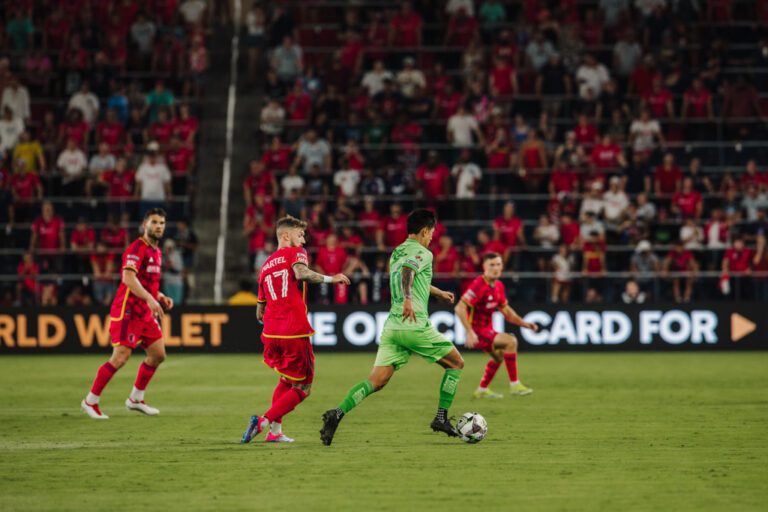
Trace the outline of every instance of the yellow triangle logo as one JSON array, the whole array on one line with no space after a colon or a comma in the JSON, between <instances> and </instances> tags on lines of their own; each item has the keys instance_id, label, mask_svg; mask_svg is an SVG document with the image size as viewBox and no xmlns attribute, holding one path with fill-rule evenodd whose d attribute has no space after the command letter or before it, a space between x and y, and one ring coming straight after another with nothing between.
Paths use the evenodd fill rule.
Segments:
<instances>
[{"instance_id":1,"label":"yellow triangle logo","mask_svg":"<svg viewBox=\"0 0 768 512\"><path fill-rule=\"evenodd\" d=\"M738 313L733 313L731 316L731 336L732 342L736 342L751 333L756 329L756 324Z\"/></svg>"}]
</instances>

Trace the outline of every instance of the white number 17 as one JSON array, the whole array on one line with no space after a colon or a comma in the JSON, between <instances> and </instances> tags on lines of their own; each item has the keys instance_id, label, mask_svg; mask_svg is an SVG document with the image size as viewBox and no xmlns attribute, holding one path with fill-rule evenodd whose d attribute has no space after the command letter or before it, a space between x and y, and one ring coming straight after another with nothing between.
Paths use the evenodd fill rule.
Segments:
<instances>
[{"instance_id":1,"label":"white number 17","mask_svg":"<svg viewBox=\"0 0 768 512\"><path fill-rule=\"evenodd\" d=\"M272 275L279 276L282 281L281 293L280 297L284 299L287 295L288 289L288 281L289 281L287 268L268 275L265 277L265 281L272 300L277 300L278 298L275 292L272 281Z\"/></svg>"}]
</instances>

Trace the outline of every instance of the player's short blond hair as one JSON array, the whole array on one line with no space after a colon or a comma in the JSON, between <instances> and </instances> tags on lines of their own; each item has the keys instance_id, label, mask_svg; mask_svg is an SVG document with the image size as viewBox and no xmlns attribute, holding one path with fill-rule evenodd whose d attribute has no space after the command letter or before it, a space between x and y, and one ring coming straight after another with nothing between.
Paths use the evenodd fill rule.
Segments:
<instances>
[{"instance_id":1,"label":"player's short blond hair","mask_svg":"<svg viewBox=\"0 0 768 512\"><path fill-rule=\"evenodd\" d=\"M276 231L278 239L284 231L288 229L299 229L306 230L308 225L307 222L301 220L289 215L287 215L279 219L276 224Z\"/></svg>"}]
</instances>

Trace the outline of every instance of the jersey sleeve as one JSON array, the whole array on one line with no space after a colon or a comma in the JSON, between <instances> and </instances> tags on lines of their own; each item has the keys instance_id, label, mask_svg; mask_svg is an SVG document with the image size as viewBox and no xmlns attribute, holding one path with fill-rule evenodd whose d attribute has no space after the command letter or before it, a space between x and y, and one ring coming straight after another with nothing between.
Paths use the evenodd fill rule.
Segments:
<instances>
[{"instance_id":1,"label":"jersey sleeve","mask_svg":"<svg viewBox=\"0 0 768 512\"><path fill-rule=\"evenodd\" d=\"M431 257L427 259L426 255L427 251L409 250L404 254L403 259L402 266L414 270L417 274L426 268L431 267Z\"/></svg>"},{"instance_id":2,"label":"jersey sleeve","mask_svg":"<svg viewBox=\"0 0 768 512\"><path fill-rule=\"evenodd\" d=\"M474 307L477 303L482 294L480 290L483 284L482 278L476 278L462 296L460 299L470 306Z\"/></svg>"},{"instance_id":3,"label":"jersey sleeve","mask_svg":"<svg viewBox=\"0 0 768 512\"><path fill-rule=\"evenodd\" d=\"M505 288L502 282L499 280L497 283L499 298L499 304L496 310L501 310L508 305L508 302Z\"/></svg>"},{"instance_id":4,"label":"jersey sleeve","mask_svg":"<svg viewBox=\"0 0 768 512\"><path fill-rule=\"evenodd\" d=\"M143 243L134 243L128 248L124 254L121 271L127 269L139 273L139 269L144 258L146 247Z\"/></svg>"},{"instance_id":5,"label":"jersey sleeve","mask_svg":"<svg viewBox=\"0 0 768 512\"><path fill-rule=\"evenodd\" d=\"M266 296L264 292L263 284L263 280L260 272L258 280L258 295L257 299L258 303L266 303Z\"/></svg>"},{"instance_id":6,"label":"jersey sleeve","mask_svg":"<svg viewBox=\"0 0 768 512\"><path fill-rule=\"evenodd\" d=\"M309 260L307 252L304 248L298 247L293 250L290 256L290 260L289 262L291 267L296 264L300 263L309 266Z\"/></svg>"}]
</instances>

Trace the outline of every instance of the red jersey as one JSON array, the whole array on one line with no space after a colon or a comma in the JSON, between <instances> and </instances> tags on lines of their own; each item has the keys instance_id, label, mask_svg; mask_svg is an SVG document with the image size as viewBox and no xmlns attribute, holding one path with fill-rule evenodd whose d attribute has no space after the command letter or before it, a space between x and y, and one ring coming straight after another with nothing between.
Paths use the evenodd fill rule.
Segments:
<instances>
[{"instance_id":1,"label":"red jersey","mask_svg":"<svg viewBox=\"0 0 768 512\"><path fill-rule=\"evenodd\" d=\"M283 147L277 150L269 150L265 151L262 158L262 162L265 164L267 171L283 171L288 169L290 158L290 149L286 147Z\"/></svg>"},{"instance_id":2,"label":"red jersey","mask_svg":"<svg viewBox=\"0 0 768 512\"><path fill-rule=\"evenodd\" d=\"M266 304L264 316L264 327L262 336L273 338L301 338L315 335L307 317L306 294L306 283L297 281L292 267L297 264L309 265L309 259L306 250L301 247L279 249L270 256L261 268L258 279L258 301Z\"/></svg>"},{"instance_id":3,"label":"red jersey","mask_svg":"<svg viewBox=\"0 0 768 512\"><path fill-rule=\"evenodd\" d=\"M181 119L176 121L173 128L173 132L178 135L184 141L186 141L192 133L196 133L198 129L199 124L197 118L193 117L190 117L185 120Z\"/></svg>"},{"instance_id":4,"label":"red jersey","mask_svg":"<svg viewBox=\"0 0 768 512\"><path fill-rule=\"evenodd\" d=\"M435 99L435 103L438 109L438 117L445 120L449 119L454 114L455 114L458 107L463 100L462 95L455 91L451 96L448 96L442 91L437 94Z\"/></svg>"},{"instance_id":5,"label":"red jersey","mask_svg":"<svg viewBox=\"0 0 768 512\"><path fill-rule=\"evenodd\" d=\"M726 250L724 257L729 263L729 268L732 273L743 273L750 268L754 255L751 249L746 247L738 251L732 247Z\"/></svg>"},{"instance_id":6,"label":"red jersey","mask_svg":"<svg viewBox=\"0 0 768 512\"><path fill-rule=\"evenodd\" d=\"M128 233L126 229L121 227L112 230L105 228L100 232L100 240L104 242L109 249L122 249L124 246L128 238Z\"/></svg>"},{"instance_id":7,"label":"red jersey","mask_svg":"<svg viewBox=\"0 0 768 512\"><path fill-rule=\"evenodd\" d=\"M290 120L297 121L304 121L308 119L312 108L312 102L311 97L304 93L297 95L291 93L287 95L285 102L285 109L288 113Z\"/></svg>"},{"instance_id":8,"label":"red jersey","mask_svg":"<svg viewBox=\"0 0 768 512\"><path fill-rule=\"evenodd\" d=\"M446 189L445 185L450 177L450 172L445 164L439 164L432 168L428 167L426 164L422 164L417 170L415 175L417 179L422 180L422 185L425 196L432 198L445 195Z\"/></svg>"},{"instance_id":9,"label":"red jersey","mask_svg":"<svg viewBox=\"0 0 768 512\"><path fill-rule=\"evenodd\" d=\"M132 195L135 173L127 170L120 173L114 170L103 172L102 178L109 186L108 198L124 198L131 197Z\"/></svg>"},{"instance_id":10,"label":"red jersey","mask_svg":"<svg viewBox=\"0 0 768 512\"><path fill-rule=\"evenodd\" d=\"M124 136L124 129L121 123L117 122L113 123L109 123L105 121L101 121L97 126L96 130L100 137L101 142L107 143L112 148L118 146L121 142Z\"/></svg>"},{"instance_id":11,"label":"red jersey","mask_svg":"<svg viewBox=\"0 0 768 512\"><path fill-rule=\"evenodd\" d=\"M408 238L407 225L407 220L405 215L401 215L396 219L390 216L388 216L382 219L379 224L379 230L384 231L384 242L386 246L395 247L404 242Z\"/></svg>"},{"instance_id":12,"label":"red jersey","mask_svg":"<svg viewBox=\"0 0 768 512\"><path fill-rule=\"evenodd\" d=\"M685 272L690 270L688 265L690 261L694 260L694 256L690 251L686 250L680 253L674 250L668 252L668 257L671 261L670 267L670 271L675 272Z\"/></svg>"},{"instance_id":13,"label":"red jersey","mask_svg":"<svg viewBox=\"0 0 768 512\"><path fill-rule=\"evenodd\" d=\"M577 240L580 235L580 225L577 221L573 221L567 224L562 223L560 228L561 234L561 239L563 243L570 246Z\"/></svg>"},{"instance_id":14,"label":"red jersey","mask_svg":"<svg viewBox=\"0 0 768 512\"><path fill-rule=\"evenodd\" d=\"M93 245L95 242L95 232L93 228L87 227L85 231L73 230L70 239L70 244L72 248L81 248L88 245Z\"/></svg>"},{"instance_id":15,"label":"red jersey","mask_svg":"<svg viewBox=\"0 0 768 512\"><path fill-rule=\"evenodd\" d=\"M500 240L505 247L514 247L518 245L518 234L523 229L522 222L519 218L515 217L508 219L504 219L503 217L499 217L494 221L494 226L500 233Z\"/></svg>"},{"instance_id":16,"label":"red jersey","mask_svg":"<svg viewBox=\"0 0 768 512\"><path fill-rule=\"evenodd\" d=\"M152 123L149 128L149 132L153 139L159 143L164 144L168 142L173 132L173 124L170 122L163 122L157 121Z\"/></svg>"},{"instance_id":17,"label":"red jersey","mask_svg":"<svg viewBox=\"0 0 768 512\"><path fill-rule=\"evenodd\" d=\"M688 110L685 114L692 118L703 118L708 116L708 105L711 100L711 94L705 88L697 92L691 89L684 94L684 98L688 103Z\"/></svg>"},{"instance_id":18,"label":"red jersey","mask_svg":"<svg viewBox=\"0 0 768 512\"><path fill-rule=\"evenodd\" d=\"M666 169L662 166L658 166L655 170L654 175L654 181L659 181L662 194L672 194L676 192L676 188L682 177L682 173L680 167L674 166L670 169Z\"/></svg>"},{"instance_id":19,"label":"red jersey","mask_svg":"<svg viewBox=\"0 0 768 512\"><path fill-rule=\"evenodd\" d=\"M320 267L325 274L332 275L340 273L347 259L347 255L345 249L338 245L335 249L330 249L327 247L320 247L318 251L315 263Z\"/></svg>"},{"instance_id":20,"label":"red jersey","mask_svg":"<svg viewBox=\"0 0 768 512\"><path fill-rule=\"evenodd\" d=\"M578 125L573 129L576 141L579 144L583 144L590 145L594 143L596 138L598 134L597 128L592 125L589 124L585 125Z\"/></svg>"},{"instance_id":21,"label":"red jersey","mask_svg":"<svg viewBox=\"0 0 768 512\"><path fill-rule=\"evenodd\" d=\"M389 26L395 31L394 45L398 46L409 47L417 46L418 40L418 35L421 30L422 24L422 18L415 12L406 17L398 12L392 19Z\"/></svg>"},{"instance_id":22,"label":"red jersey","mask_svg":"<svg viewBox=\"0 0 768 512\"><path fill-rule=\"evenodd\" d=\"M249 174L244 181L244 187L251 190L251 194L254 195L271 196L272 192L272 182L274 179L270 172L265 171L258 175Z\"/></svg>"},{"instance_id":23,"label":"red jersey","mask_svg":"<svg viewBox=\"0 0 768 512\"><path fill-rule=\"evenodd\" d=\"M89 126L86 121L82 121L74 124L68 123L62 124L59 129L60 134L63 134L63 138L66 140L73 138L78 146L83 146L84 143L89 131Z\"/></svg>"},{"instance_id":24,"label":"red jersey","mask_svg":"<svg viewBox=\"0 0 768 512\"><path fill-rule=\"evenodd\" d=\"M276 216L276 209L272 201L264 201L263 206L258 208L254 203L246 209L246 216L251 219L255 219L259 216L262 216L270 225L274 224Z\"/></svg>"},{"instance_id":25,"label":"red jersey","mask_svg":"<svg viewBox=\"0 0 768 512\"><path fill-rule=\"evenodd\" d=\"M64 229L64 221L59 217L55 216L46 222L42 217L38 217L34 222L32 226L32 231L36 233L38 237L38 248L45 250L52 250L61 248L59 243L61 231Z\"/></svg>"},{"instance_id":26,"label":"red jersey","mask_svg":"<svg viewBox=\"0 0 768 512\"><path fill-rule=\"evenodd\" d=\"M456 265L460 260L460 255L455 247L452 246L448 248L447 253L442 260L438 260L439 249L435 252L433 260L435 263L435 272L440 273L449 274L453 273Z\"/></svg>"},{"instance_id":27,"label":"red jersey","mask_svg":"<svg viewBox=\"0 0 768 512\"><path fill-rule=\"evenodd\" d=\"M750 185L753 185L759 188L762 185L768 184L768 174L762 173L757 172L753 174L747 173L749 172L744 172L740 177L740 184L743 189Z\"/></svg>"},{"instance_id":28,"label":"red jersey","mask_svg":"<svg viewBox=\"0 0 768 512\"><path fill-rule=\"evenodd\" d=\"M36 188L41 184L36 173L26 172L21 174L15 173L10 177L10 185L13 190L15 190L19 198L30 198L34 197Z\"/></svg>"},{"instance_id":29,"label":"red jersey","mask_svg":"<svg viewBox=\"0 0 768 512\"><path fill-rule=\"evenodd\" d=\"M128 249L124 253L122 259L121 272L130 271L135 272L139 281L143 287L153 298L157 299L160 284L162 263L161 252L159 248L153 248L143 238L139 238L129 245ZM113 320L122 320L125 315L139 319L151 318L152 314L147 303L130 292L127 286L121 281L111 307L110 316Z\"/></svg>"},{"instance_id":30,"label":"red jersey","mask_svg":"<svg viewBox=\"0 0 768 512\"><path fill-rule=\"evenodd\" d=\"M672 96L669 90L663 89L657 92L649 91L642 96L651 112L653 118L665 118L668 116L667 105L669 101L672 101Z\"/></svg>"},{"instance_id":31,"label":"red jersey","mask_svg":"<svg viewBox=\"0 0 768 512\"><path fill-rule=\"evenodd\" d=\"M493 313L507 305L507 302L504 285L500 280L496 280L493 286L489 285L484 276L477 276L463 295L461 300L465 302L470 308L470 321L472 329L476 332L480 330L492 327L492 317Z\"/></svg>"},{"instance_id":32,"label":"red jersey","mask_svg":"<svg viewBox=\"0 0 768 512\"><path fill-rule=\"evenodd\" d=\"M28 291L35 292L37 287L36 284L36 279L39 274L39 269L37 264L33 263L29 266L26 266L23 262L18 265L17 269L17 273L21 279L22 284Z\"/></svg>"},{"instance_id":33,"label":"red jersey","mask_svg":"<svg viewBox=\"0 0 768 512\"><path fill-rule=\"evenodd\" d=\"M484 245L481 249L481 256L488 253L493 252L503 255L506 249L506 248L502 242L496 240L492 240Z\"/></svg>"},{"instance_id":34,"label":"red jersey","mask_svg":"<svg viewBox=\"0 0 768 512\"><path fill-rule=\"evenodd\" d=\"M599 169L614 169L618 167L618 156L622 153L621 148L616 144L615 143L608 145L598 144L592 149L590 160Z\"/></svg>"},{"instance_id":35,"label":"red jersey","mask_svg":"<svg viewBox=\"0 0 768 512\"><path fill-rule=\"evenodd\" d=\"M554 171L549 181L553 184L556 195L557 193L564 192L570 192L575 190L578 182L578 178L575 172L569 169L562 170L562 168Z\"/></svg>"},{"instance_id":36,"label":"red jersey","mask_svg":"<svg viewBox=\"0 0 768 512\"><path fill-rule=\"evenodd\" d=\"M512 79L511 81L511 76L514 72L513 68L506 66L499 68L494 68L491 72L491 77L497 94L503 96L511 95L514 93Z\"/></svg>"},{"instance_id":37,"label":"red jersey","mask_svg":"<svg viewBox=\"0 0 768 512\"><path fill-rule=\"evenodd\" d=\"M674 194L673 201L676 204L684 218L696 216L697 206L702 203L702 196L697 192L693 191L684 195L682 192Z\"/></svg>"},{"instance_id":38,"label":"red jersey","mask_svg":"<svg viewBox=\"0 0 768 512\"><path fill-rule=\"evenodd\" d=\"M169 150L166 154L166 160L171 171L175 173L188 173L190 170L191 163L195 153L187 147L181 147L175 150Z\"/></svg>"},{"instance_id":39,"label":"red jersey","mask_svg":"<svg viewBox=\"0 0 768 512\"><path fill-rule=\"evenodd\" d=\"M91 255L90 260L100 271L102 273L106 272L107 269L110 262L114 263L115 255L111 253L97 254L95 253ZM100 277L98 278L94 278L95 281L102 282L112 282L112 277Z\"/></svg>"},{"instance_id":40,"label":"red jersey","mask_svg":"<svg viewBox=\"0 0 768 512\"><path fill-rule=\"evenodd\" d=\"M369 238L374 238L376 230L380 223L380 214L376 211L366 212L364 211L358 214L358 224L363 231L364 235Z\"/></svg>"},{"instance_id":41,"label":"red jersey","mask_svg":"<svg viewBox=\"0 0 768 512\"><path fill-rule=\"evenodd\" d=\"M583 259L585 260L587 273L592 274L598 274L604 269L601 261L601 257L605 252L605 243L601 242L594 244L591 242L586 242L583 244L582 251Z\"/></svg>"}]
</instances>

